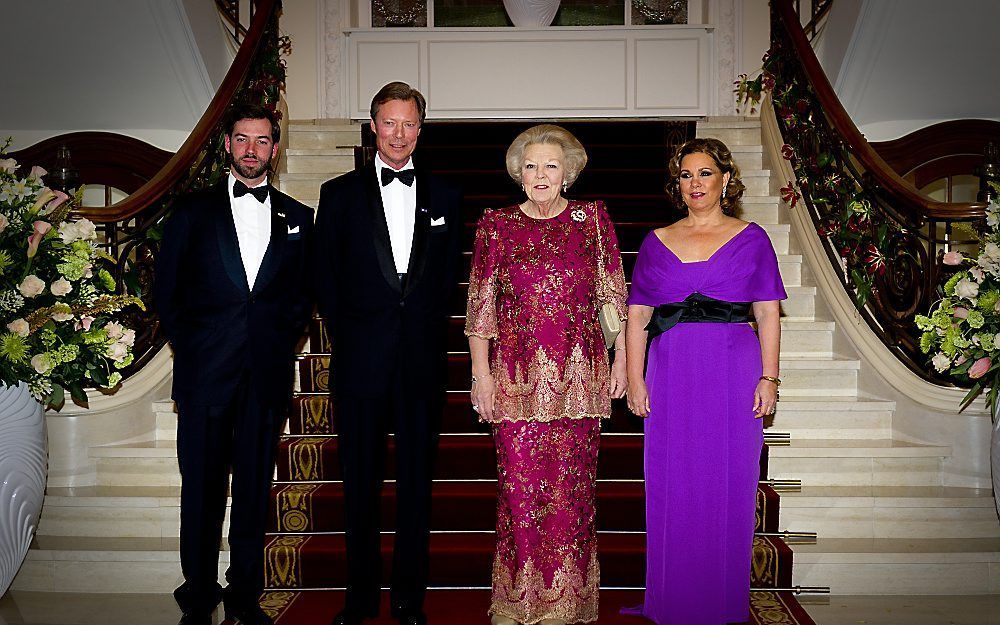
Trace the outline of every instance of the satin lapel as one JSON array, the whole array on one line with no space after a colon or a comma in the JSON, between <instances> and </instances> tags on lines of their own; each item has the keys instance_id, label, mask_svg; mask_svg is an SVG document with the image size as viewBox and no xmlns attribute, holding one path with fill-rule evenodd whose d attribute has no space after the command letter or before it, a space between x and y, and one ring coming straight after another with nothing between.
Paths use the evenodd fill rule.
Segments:
<instances>
[{"instance_id":1,"label":"satin lapel","mask_svg":"<svg viewBox=\"0 0 1000 625\"><path fill-rule=\"evenodd\" d=\"M249 287L239 248L238 240L228 192L226 185L220 185L215 193L217 198L213 203L219 212L215 222L221 258L227 273L234 284L240 291L248 291Z\"/></svg>"},{"instance_id":2,"label":"satin lapel","mask_svg":"<svg viewBox=\"0 0 1000 625\"><path fill-rule=\"evenodd\" d=\"M398 292L402 291L395 264L380 190L378 186L374 163L366 167L362 175L364 179L364 184L371 221L374 247L381 271L388 285Z\"/></svg>"},{"instance_id":3,"label":"satin lapel","mask_svg":"<svg viewBox=\"0 0 1000 625\"><path fill-rule=\"evenodd\" d=\"M429 241L429 231L431 218L430 209L429 177L418 172L416 180L416 213L414 223L414 230L404 295L410 293L419 282L424 270L426 263L427 250Z\"/></svg>"},{"instance_id":4,"label":"satin lapel","mask_svg":"<svg viewBox=\"0 0 1000 625\"><path fill-rule=\"evenodd\" d=\"M271 187L270 191L271 207L271 230L269 243L259 269L252 291L256 293L266 286L269 281L276 275L280 266L287 237L287 222L282 198Z\"/></svg>"}]
</instances>

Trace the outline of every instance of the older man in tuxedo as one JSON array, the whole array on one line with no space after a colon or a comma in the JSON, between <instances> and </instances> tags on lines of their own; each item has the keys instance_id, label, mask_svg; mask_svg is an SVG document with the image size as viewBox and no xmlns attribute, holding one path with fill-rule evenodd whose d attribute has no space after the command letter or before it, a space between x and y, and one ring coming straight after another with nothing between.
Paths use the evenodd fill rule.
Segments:
<instances>
[{"instance_id":1,"label":"older man in tuxedo","mask_svg":"<svg viewBox=\"0 0 1000 625\"><path fill-rule=\"evenodd\" d=\"M219 600L224 600L226 617L244 625L270 625L271 620L257 604L263 585L263 557L266 517L275 451L292 389L294 350L311 310L307 245L313 225L313 210L272 188L266 177L281 133L273 112L259 105L235 106L228 122L224 143L231 162L229 175L219 185L178 199L166 227L157 261L154 296L162 327L174 351L173 396L178 408L177 454L182 478L180 552L184 583L174 593L183 613L180 625L209 625ZM228 585L223 592L217 581L219 550L230 469L232 502L229 535L231 559L226 575Z\"/></svg>"},{"instance_id":2,"label":"older man in tuxedo","mask_svg":"<svg viewBox=\"0 0 1000 625\"><path fill-rule=\"evenodd\" d=\"M453 186L419 168L411 158L424 120L426 104L422 94L403 82L385 85L372 99L370 124L376 139L377 153L372 163L325 183L321 190L313 257L319 307L332 337L332 387L345 498L348 581L345 609L334 618L333 625L355 625L378 614L380 582L379 506L388 434L394 433L397 513L390 599L392 615L404 625L426 624L422 606L428 578L429 522L432 466L445 394L446 338L449 294L455 283L459 251L461 193Z\"/></svg>"}]
</instances>

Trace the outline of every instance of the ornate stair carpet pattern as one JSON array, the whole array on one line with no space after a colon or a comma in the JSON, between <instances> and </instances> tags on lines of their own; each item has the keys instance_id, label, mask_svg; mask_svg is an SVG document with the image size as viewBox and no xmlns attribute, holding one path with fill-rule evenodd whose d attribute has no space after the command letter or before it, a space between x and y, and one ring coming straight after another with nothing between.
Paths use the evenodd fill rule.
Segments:
<instances>
[{"instance_id":1,"label":"ornate stair carpet pattern","mask_svg":"<svg viewBox=\"0 0 1000 625\"><path fill-rule=\"evenodd\" d=\"M272 490L269 538L266 550L266 605L281 624L324 622L338 609L345 580L342 491L337 455L337 438L328 398L330 345L320 319L311 325L307 351L299 359L299 386L289 418L289 433L281 439L276 482ZM496 467L490 429L477 422L469 404L470 369L467 343L463 334L466 283L455 290L449 339L449 390L436 465L433 493L429 615L433 623L485 622L495 541ZM628 277L640 242L648 230L676 218L665 195L666 163L673 147L694 134L694 124L683 122L578 122L565 124L587 148L591 160L569 196L581 199L605 199L616 225ZM604 423L599 459L598 518L602 584L602 594L600 623L639 623L638 618L617 616L617 607L640 602L644 571L644 527L641 420L627 412L624 402L614 402L612 418ZM417 156L439 174L457 177L466 191L464 280L467 275L475 224L482 208L515 202L517 189L505 172L503 158L508 143L530 123L468 123L427 123ZM751 578L754 588L778 588L791 586L792 552L779 537L758 534L754 540ZM790 594L761 591L751 596L753 623L809 625L813 623ZM393 443L390 435L386 486L383 492L383 579L389 579L394 518ZM775 532L778 527L779 497L771 487L761 483L757 499L757 532ZM761 461L761 480L767 477L767 448Z\"/></svg>"}]
</instances>

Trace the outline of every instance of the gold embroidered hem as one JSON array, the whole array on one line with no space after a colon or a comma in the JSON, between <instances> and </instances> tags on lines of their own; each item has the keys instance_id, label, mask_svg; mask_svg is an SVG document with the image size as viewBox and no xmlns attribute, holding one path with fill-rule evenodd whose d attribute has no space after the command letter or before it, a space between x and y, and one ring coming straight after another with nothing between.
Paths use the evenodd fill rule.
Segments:
<instances>
[{"instance_id":1,"label":"gold embroidered hem","mask_svg":"<svg viewBox=\"0 0 1000 625\"><path fill-rule=\"evenodd\" d=\"M564 414L542 415L534 415L527 417L516 417L496 416L491 420L486 419L480 415L479 420L482 423L517 422L531 422L546 423L556 421L562 419L578 420L591 419L610 419L610 413L604 414Z\"/></svg>"},{"instance_id":2,"label":"gold embroidered hem","mask_svg":"<svg viewBox=\"0 0 1000 625\"><path fill-rule=\"evenodd\" d=\"M561 365L547 354L543 347L538 348L526 366L520 362L515 362L513 376L505 365L495 359L491 367L496 385L494 417L489 422L514 421L535 421L546 422L562 418L606 417L610 415L610 374L606 357L593 360L584 355L583 345L577 344Z\"/></svg>"},{"instance_id":3,"label":"gold embroidered hem","mask_svg":"<svg viewBox=\"0 0 1000 625\"><path fill-rule=\"evenodd\" d=\"M551 585L546 585L541 571L537 569L531 559L527 560L523 568L513 575L498 559L494 561L492 598L489 614L505 616L525 625L531 625L545 619L560 619L569 623L592 622L597 621L600 571L596 553L592 553L587 570L578 570L570 556L566 557L561 567L553 573Z\"/></svg>"},{"instance_id":4,"label":"gold embroidered hem","mask_svg":"<svg viewBox=\"0 0 1000 625\"><path fill-rule=\"evenodd\" d=\"M465 336L470 337L475 337L480 338L486 340L491 340L497 337L497 332L479 331L473 331L465 330L464 332Z\"/></svg>"}]
</instances>

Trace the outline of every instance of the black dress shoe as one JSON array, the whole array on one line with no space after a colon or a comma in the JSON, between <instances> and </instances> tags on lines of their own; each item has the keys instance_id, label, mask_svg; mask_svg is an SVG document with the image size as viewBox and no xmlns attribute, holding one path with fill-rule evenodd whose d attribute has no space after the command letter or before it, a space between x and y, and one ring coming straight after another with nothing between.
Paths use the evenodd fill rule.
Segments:
<instances>
[{"instance_id":1,"label":"black dress shoe","mask_svg":"<svg viewBox=\"0 0 1000 625\"><path fill-rule=\"evenodd\" d=\"M256 604L234 607L225 606L225 615L227 620L231 620L240 625L273 625L272 619Z\"/></svg>"},{"instance_id":2,"label":"black dress shoe","mask_svg":"<svg viewBox=\"0 0 1000 625\"><path fill-rule=\"evenodd\" d=\"M177 625L212 625L212 615L214 611L208 612L184 612Z\"/></svg>"},{"instance_id":3,"label":"black dress shoe","mask_svg":"<svg viewBox=\"0 0 1000 625\"><path fill-rule=\"evenodd\" d=\"M427 625L427 617L421 610L400 610L394 613L394 616L401 625Z\"/></svg>"}]
</instances>

